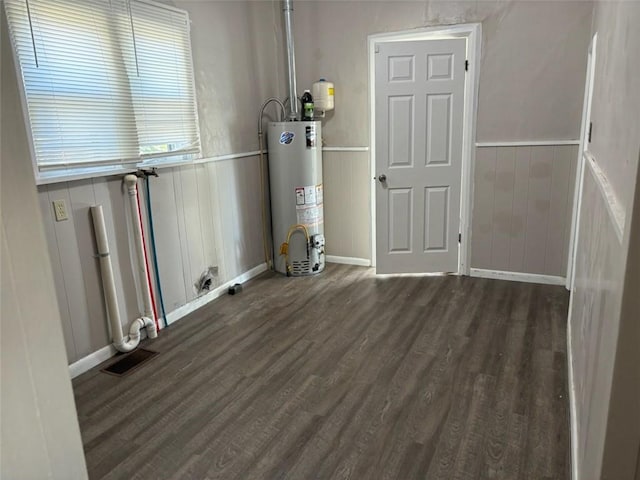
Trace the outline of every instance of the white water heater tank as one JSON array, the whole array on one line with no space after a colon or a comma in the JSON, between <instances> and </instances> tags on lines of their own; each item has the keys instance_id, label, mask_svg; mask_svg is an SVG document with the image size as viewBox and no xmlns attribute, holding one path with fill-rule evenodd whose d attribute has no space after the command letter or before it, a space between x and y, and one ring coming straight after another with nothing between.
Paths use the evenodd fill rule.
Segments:
<instances>
[{"instance_id":1,"label":"white water heater tank","mask_svg":"<svg viewBox=\"0 0 640 480\"><path fill-rule=\"evenodd\" d=\"M318 82L313 83L312 94L316 109L322 111L329 111L334 109L334 84L325 80L323 77Z\"/></svg>"},{"instance_id":2,"label":"white water heater tank","mask_svg":"<svg viewBox=\"0 0 640 480\"><path fill-rule=\"evenodd\" d=\"M313 275L322 272L325 266L325 254L322 165L322 141L320 121L297 121L295 122L269 122L267 131L273 238L274 250L274 269L278 272L293 276Z\"/></svg>"}]
</instances>

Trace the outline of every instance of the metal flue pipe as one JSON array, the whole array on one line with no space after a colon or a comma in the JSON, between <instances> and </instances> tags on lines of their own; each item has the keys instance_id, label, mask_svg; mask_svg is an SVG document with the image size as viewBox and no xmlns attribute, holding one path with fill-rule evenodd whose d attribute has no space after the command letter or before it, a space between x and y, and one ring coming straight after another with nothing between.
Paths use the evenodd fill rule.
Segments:
<instances>
[{"instance_id":1,"label":"metal flue pipe","mask_svg":"<svg viewBox=\"0 0 640 480\"><path fill-rule=\"evenodd\" d=\"M296 83L295 58L293 32L293 0L283 0L284 25L285 29L286 43L288 63L288 78L290 106L289 120L294 121L298 120L298 107Z\"/></svg>"}]
</instances>

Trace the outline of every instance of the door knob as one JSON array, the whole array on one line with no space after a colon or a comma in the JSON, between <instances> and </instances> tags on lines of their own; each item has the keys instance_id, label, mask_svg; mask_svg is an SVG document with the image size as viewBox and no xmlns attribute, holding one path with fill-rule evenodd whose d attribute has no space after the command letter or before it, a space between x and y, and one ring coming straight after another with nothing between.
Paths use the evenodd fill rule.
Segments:
<instances>
[{"instance_id":1,"label":"door knob","mask_svg":"<svg viewBox=\"0 0 640 480\"><path fill-rule=\"evenodd\" d=\"M378 176L378 180L382 183L386 182L387 178L385 174L382 174Z\"/></svg>"}]
</instances>

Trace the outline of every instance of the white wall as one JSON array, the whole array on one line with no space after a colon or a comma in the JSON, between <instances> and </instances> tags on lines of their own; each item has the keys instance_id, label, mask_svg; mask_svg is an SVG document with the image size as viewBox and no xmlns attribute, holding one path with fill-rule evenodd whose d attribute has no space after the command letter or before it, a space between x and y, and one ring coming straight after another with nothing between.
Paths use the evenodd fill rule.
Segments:
<instances>
[{"instance_id":1,"label":"white wall","mask_svg":"<svg viewBox=\"0 0 640 480\"><path fill-rule=\"evenodd\" d=\"M194 285L208 266L219 268L218 285L236 277L263 262L258 156L251 156L199 165L161 169L158 177L150 180L154 226L162 291L167 314L195 299L198 295ZM39 198L56 281L56 290L61 311L69 360L72 363L108 345L110 340L101 284L99 266L95 258L95 248L89 206L103 204L114 267L122 321L127 324L139 315L142 303L136 294L136 280L133 267L129 206L119 176L46 185L39 188ZM51 201L65 199L69 214L69 221L55 222ZM146 210L143 205L144 226L147 227Z\"/></svg>"},{"instance_id":2,"label":"white wall","mask_svg":"<svg viewBox=\"0 0 640 480\"><path fill-rule=\"evenodd\" d=\"M21 146L27 139L22 121L16 121L16 112L20 109L19 98L15 95L16 81L12 63L3 50L1 80L0 214L2 218L0 249L0 376L2 383L0 390L0 477L4 479L87 479L87 474L68 370L52 274L31 164L23 156ZM3 22L1 43L8 43Z\"/></svg>"},{"instance_id":3,"label":"white wall","mask_svg":"<svg viewBox=\"0 0 640 480\"><path fill-rule=\"evenodd\" d=\"M638 24L638 3L634 1L598 1L594 9L593 32L598 32L598 53L597 66L599 74L594 85L594 92L592 110L593 132L593 142L589 147L611 183L616 194L620 196L619 201L626 208L631 205L638 151L638 127L636 111L630 107L640 105L640 91L637 87L638 83L638 63L628 60L640 56L640 34Z\"/></svg>"},{"instance_id":4,"label":"white wall","mask_svg":"<svg viewBox=\"0 0 640 480\"><path fill-rule=\"evenodd\" d=\"M603 458L603 478L612 479L633 478L634 467L636 471L636 480L640 478L640 351L640 323L639 319L640 305L640 234L640 190L637 186L640 182L640 167L637 176L634 208L630 226L631 230L621 310L620 325L616 351Z\"/></svg>"},{"instance_id":5,"label":"white wall","mask_svg":"<svg viewBox=\"0 0 640 480\"><path fill-rule=\"evenodd\" d=\"M151 179L152 199L161 281L167 314L197 298L194 283L208 266L219 267L218 285L228 281L263 262L259 157L251 156L177 168L160 168L160 177ZM96 258L89 207L98 202L104 206L108 233L111 243L121 317L125 324L138 316L141 301L136 295L128 211L120 177L107 177L40 186L38 193L53 270L68 359L72 363L110 344L98 264ZM270 43L262 40L276 34L264 18L271 13L271 5L261 2L172 2L189 11L192 23L192 45L204 158L257 151L257 124L259 107L265 97L278 94L276 69L272 67ZM65 199L70 219L56 223L50 202ZM30 164L28 144L24 138L16 138L14 144L17 154L25 163ZM3 40L3 68L13 73L10 42ZM13 121L23 126L22 112L17 101L10 114ZM19 98L15 84L7 87L10 97Z\"/></svg>"},{"instance_id":6,"label":"white wall","mask_svg":"<svg viewBox=\"0 0 640 480\"><path fill-rule=\"evenodd\" d=\"M482 22L484 35L478 130L480 140L566 139L576 138L591 7L581 2L439 2L310 2L295 3L295 33L300 92L322 74L336 82L336 111L325 120L325 144L337 146L369 146L367 88L367 38L369 34L451 22ZM161 279L167 310L172 311L196 298L193 284L207 266L218 265L222 283L262 262L259 166L256 156L196 166L160 170L160 179L152 179L154 218L157 231ZM286 75L280 1L263 2L171 2L191 12L195 75L204 157L257 150L257 111L267 96L285 96ZM101 201L108 210L107 227L115 249L116 279L121 291L120 305L123 322L137 316L139 300L135 296L124 201L119 178L107 178L42 186L39 191L70 363L109 344L88 206ZM369 152L327 152L324 160L327 197L325 213L328 255L371 259ZM50 201L65 198L72 217L66 222L54 222ZM550 257L562 263L563 253L555 247ZM22 145L23 158L29 159L27 144ZM554 263L548 270L559 271L562 267Z\"/></svg>"},{"instance_id":7,"label":"white wall","mask_svg":"<svg viewBox=\"0 0 640 480\"><path fill-rule=\"evenodd\" d=\"M335 83L336 111L328 113L323 125L324 143L330 146L369 146L368 62L367 35L445 24L481 22L483 30L477 132L478 142L573 140L578 139L587 48L589 40L592 4L588 2L530 1L388 1L303 1L294 3L294 22L299 93L323 76ZM327 227L327 251L330 255L372 258L370 217L362 211L341 207L349 204L370 205L370 157L358 152L326 156L325 170L332 172L325 180L325 189L337 193L333 207L328 198L325 213ZM552 250L553 265L544 268L557 274L563 273L566 242L560 244L544 239L543 250ZM482 244L473 248L479 257L470 259L472 267L501 269L501 262L485 262ZM530 225L533 230L546 231L546 216L540 215L540 224ZM331 236L332 225L344 226L339 237ZM556 197L567 192L561 185L548 193ZM561 169L571 169L571 159L563 157ZM514 216L506 221L515 225L524 219ZM482 211L478 215L491 216L493 211ZM284 63L279 62L282 75L286 74ZM516 235L515 241L524 241L523 235ZM271 0L277 10L279 2ZM363 241L352 241L367 236ZM363 176L355 178L352 172Z\"/></svg>"},{"instance_id":8,"label":"white wall","mask_svg":"<svg viewBox=\"0 0 640 480\"><path fill-rule=\"evenodd\" d=\"M303 1L294 3L294 21L299 91L309 87L322 76L335 82L336 94L336 109L323 126L323 134L327 145L369 145L367 36L371 34L398 31L433 25L482 22L483 37L478 119L478 141L577 139L582 103L581 91L586 64L585 47L588 43L591 18L591 4L586 2L530 1L389 1Z\"/></svg>"},{"instance_id":9,"label":"white wall","mask_svg":"<svg viewBox=\"0 0 640 480\"><path fill-rule=\"evenodd\" d=\"M635 332L635 352L640 341L637 331L638 311L629 310L638 296L637 271L637 232L632 235L640 206L633 201L638 179L637 172L640 153L638 130L640 123L640 96L637 88L640 77L640 64L629 59L640 57L640 5L636 2L598 2L594 12L593 31L598 33L597 54L592 116L594 141L588 147L595 160L595 164L588 163L585 174L576 263L576 281L571 300L572 307L569 322L574 390L573 394L576 435L574 439L576 479L633 479L640 436L640 424L637 407L624 409L626 398L639 399L638 354L630 360L628 347L618 350L628 340L619 336ZM616 233L617 225L621 225L621 239ZM619 383L631 379L631 384Z\"/></svg>"},{"instance_id":10,"label":"white wall","mask_svg":"<svg viewBox=\"0 0 640 480\"><path fill-rule=\"evenodd\" d=\"M274 18L279 19L279 10L273 10L268 2L253 1L174 1L175 6L188 10L192 24L191 32L199 116L201 120L201 134L204 157L256 150L258 146L257 127L259 110L262 103L269 96L282 97L284 82L274 64L276 52L275 43L280 41L273 29Z\"/></svg>"}]
</instances>

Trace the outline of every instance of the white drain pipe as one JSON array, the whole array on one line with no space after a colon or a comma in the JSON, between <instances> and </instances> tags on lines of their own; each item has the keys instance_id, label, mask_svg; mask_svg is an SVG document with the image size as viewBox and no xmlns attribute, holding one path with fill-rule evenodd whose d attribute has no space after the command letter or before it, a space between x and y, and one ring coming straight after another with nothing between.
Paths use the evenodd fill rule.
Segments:
<instances>
[{"instance_id":1,"label":"white drain pipe","mask_svg":"<svg viewBox=\"0 0 640 480\"><path fill-rule=\"evenodd\" d=\"M133 350L139 345L140 339L140 329L146 328L147 336L152 339L157 337L157 333L156 326L152 319L148 316L139 317L132 322L129 328L129 335L125 338L123 334L117 302L117 297L112 266L110 256L102 206L99 205L91 207L94 228L99 259L100 259L101 274L107 310L107 314L111 329L113 340L113 344L118 351L123 352L128 352Z\"/></svg>"}]
</instances>

